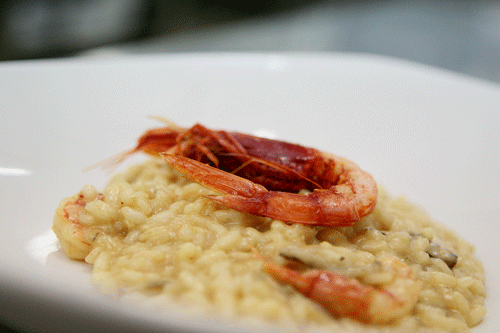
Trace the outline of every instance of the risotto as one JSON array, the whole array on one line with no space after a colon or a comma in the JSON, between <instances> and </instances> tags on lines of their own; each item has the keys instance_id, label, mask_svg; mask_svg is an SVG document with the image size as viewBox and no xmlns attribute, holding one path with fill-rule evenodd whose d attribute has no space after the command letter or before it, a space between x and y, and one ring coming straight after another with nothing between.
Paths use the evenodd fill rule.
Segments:
<instances>
[{"instance_id":1,"label":"risotto","mask_svg":"<svg viewBox=\"0 0 500 333\"><path fill-rule=\"evenodd\" d=\"M486 297L484 272L481 262L474 257L474 247L443 226L433 221L420 209L401 198L392 198L380 188L375 210L351 227L324 227L290 224L233 210L211 200L205 196L215 192L189 180L160 159L152 158L143 163L129 167L126 172L116 174L101 193L88 184L74 196L63 200L56 211L53 227L63 249L70 258L83 260L92 266L92 280L104 293L164 302L174 302L209 310L225 316L254 318L262 321L311 329L367 331L373 330L424 331L467 331L482 321L486 313L484 302ZM416 305L408 315L387 325L380 326L361 323L352 319L332 316L314 302L288 285L280 283L263 270L264 261L249 249L257 249L261 256L279 264L333 270L367 285L382 285L388 274L376 266L380 254L388 254L402 259L422 284Z\"/></svg>"}]
</instances>

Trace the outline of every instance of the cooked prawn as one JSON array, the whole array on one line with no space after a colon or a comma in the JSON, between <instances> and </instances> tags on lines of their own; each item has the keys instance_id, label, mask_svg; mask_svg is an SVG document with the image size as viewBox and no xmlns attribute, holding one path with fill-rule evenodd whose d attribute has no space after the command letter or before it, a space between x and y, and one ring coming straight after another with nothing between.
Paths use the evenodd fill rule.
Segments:
<instances>
[{"instance_id":1,"label":"cooked prawn","mask_svg":"<svg viewBox=\"0 0 500 333\"><path fill-rule=\"evenodd\" d=\"M392 322L409 314L413 309L418 301L422 283L416 279L414 274L410 267L400 260L393 256L385 254L378 257L376 263L381 266L382 270L392 273L392 278L382 286L370 286L362 284L355 279L344 276L332 271L322 270L313 270L302 274L289 268L278 265L263 257L254 249L252 249L257 256L264 260L264 270L279 282L290 285L305 296L318 304L331 314L338 317L349 317L364 323L381 324Z\"/></svg>"},{"instance_id":2,"label":"cooked prawn","mask_svg":"<svg viewBox=\"0 0 500 333\"><path fill-rule=\"evenodd\" d=\"M238 176L220 170L210 166L182 156L162 153L166 161L176 169L200 183L208 187L227 195L221 196L208 196L213 200L236 210L240 211L290 222L323 226L349 226L359 221L360 217L367 215L372 211L376 202L377 189L376 185L370 176L352 164L338 157L332 164L336 164L341 171L336 184L327 189L317 189L307 195L278 191L270 191L263 186Z\"/></svg>"},{"instance_id":3,"label":"cooked prawn","mask_svg":"<svg viewBox=\"0 0 500 333\"><path fill-rule=\"evenodd\" d=\"M84 259L91 250L91 245L84 240L84 235L83 226L78 221L77 215L84 210L85 202L80 199L77 195L73 198L70 198L63 200L57 209L54 217L52 229L56 235L63 250L70 259Z\"/></svg>"},{"instance_id":4,"label":"cooked prawn","mask_svg":"<svg viewBox=\"0 0 500 333\"><path fill-rule=\"evenodd\" d=\"M85 218L85 207L90 201L99 200L103 200L103 195L99 193L91 186L86 186L77 194L61 201L55 213L53 221L52 229L59 241L61 247L68 257L72 259L83 259L89 254L93 247L93 244L98 234L104 233L105 229L109 229L109 226L102 226L90 225L86 223L82 223Z\"/></svg>"},{"instance_id":5,"label":"cooked prawn","mask_svg":"<svg viewBox=\"0 0 500 333\"><path fill-rule=\"evenodd\" d=\"M138 144L135 148L119 155L108 162L112 164L120 162L131 154L141 151L154 155L160 155L177 170L192 178L196 181L226 195L220 196L210 196L211 199L236 210L290 222L326 226L350 226L373 210L377 199L377 186L371 175L362 170L354 163L341 157L314 149L282 141L262 138L240 133L208 129L198 123L187 130L171 123L167 127L150 130L140 137ZM308 195L297 194L302 188L311 191Z\"/></svg>"}]
</instances>

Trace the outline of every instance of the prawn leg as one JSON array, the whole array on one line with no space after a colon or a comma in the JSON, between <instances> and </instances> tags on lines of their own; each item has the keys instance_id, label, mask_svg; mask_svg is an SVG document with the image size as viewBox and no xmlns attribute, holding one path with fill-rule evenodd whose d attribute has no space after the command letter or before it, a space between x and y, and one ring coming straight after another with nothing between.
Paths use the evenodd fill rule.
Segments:
<instances>
[{"instance_id":1,"label":"prawn leg","mask_svg":"<svg viewBox=\"0 0 500 333\"><path fill-rule=\"evenodd\" d=\"M235 195L239 195L247 197L259 196L268 192L266 188L249 180L221 170L211 166L183 156L166 153L159 154L175 169L193 179L197 182L201 184L225 194Z\"/></svg>"}]
</instances>

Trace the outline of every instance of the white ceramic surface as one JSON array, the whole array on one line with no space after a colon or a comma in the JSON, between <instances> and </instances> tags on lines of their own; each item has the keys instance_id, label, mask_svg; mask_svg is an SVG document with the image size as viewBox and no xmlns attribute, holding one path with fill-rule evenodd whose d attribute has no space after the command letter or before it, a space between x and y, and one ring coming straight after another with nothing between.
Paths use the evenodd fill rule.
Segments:
<instances>
[{"instance_id":1,"label":"white ceramic surface","mask_svg":"<svg viewBox=\"0 0 500 333\"><path fill-rule=\"evenodd\" d=\"M500 86L415 64L367 55L336 54L178 54L173 56L123 57L107 59L75 59L4 63L0 67L0 318L21 327L53 332L78 328L78 332L104 330L193 332L266 331L269 327L255 327L248 323L207 316L172 305L167 314L146 310L111 299L99 293L90 281L90 269L85 264L65 259L50 229L54 211L61 199L74 194L87 182L102 188L108 176L98 169L83 173L83 168L134 145L138 136L146 129L159 125L147 115L161 115L186 127L199 122L211 127L246 132L270 133L282 139L320 148L352 159L368 171L393 194L402 194L423 207L434 217L477 246L477 255L483 260L487 276L487 318L473 332L495 332L500 328L500 271L498 263L500 222ZM129 163L142 158L136 155Z\"/></svg>"}]
</instances>

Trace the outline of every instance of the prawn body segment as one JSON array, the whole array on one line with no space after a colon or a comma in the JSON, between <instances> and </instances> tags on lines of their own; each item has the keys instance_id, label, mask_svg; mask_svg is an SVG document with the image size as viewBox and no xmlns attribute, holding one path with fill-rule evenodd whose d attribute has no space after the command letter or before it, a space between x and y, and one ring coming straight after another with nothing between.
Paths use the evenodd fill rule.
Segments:
<instances>
[{"instance_id":1,"label":"prawn body segment","mask_svg":"<svg viewBox=\"0 0 500 333\"><path fill-rule=\"evenodd\" d=\"M307 196L293 193L281 192L268 192L264 195L248 198L235 195L211 197L212 199L231 208L241 211L245 211L256 215L268 217L294 223L311 224L321 226L349 226L358 221L359 216L355 209L353 202L345 197L332 194L319 195L317 196L313 193Z\"/></svg>"},{"instance_id":2,"label":"prawn body segment","mask_svg":"<svg viewBox=\"0 0 500 333\"><path fill-rule=\"evenodd\" d=\"M140 139L136 148L121 155L115 163L119 162L129 154L140 150L153 155L160 155L173 167L198 182L225 195L219 196L210 196L211 199L236 210L289 222L327 226L351 226L374 209L377 197L377 186L372 177L350 161L340 157L314 149L287 142L257 137L242 133L211 130L198 123L187 130L172 124L164 128L147 131ZM307 195L297 194L304 189L311 192Z\"/></svg>"}]
</instances>

